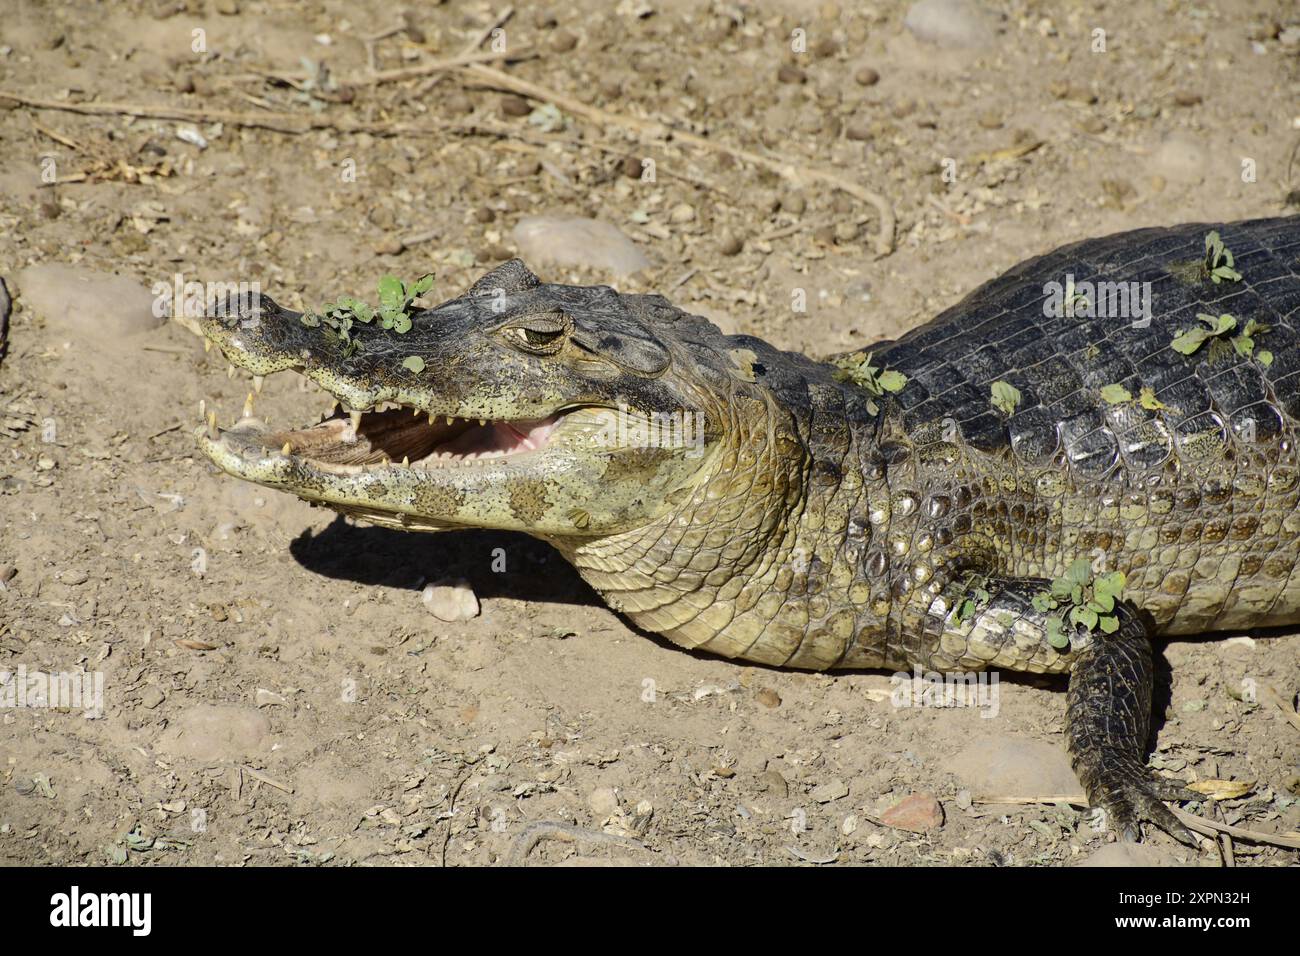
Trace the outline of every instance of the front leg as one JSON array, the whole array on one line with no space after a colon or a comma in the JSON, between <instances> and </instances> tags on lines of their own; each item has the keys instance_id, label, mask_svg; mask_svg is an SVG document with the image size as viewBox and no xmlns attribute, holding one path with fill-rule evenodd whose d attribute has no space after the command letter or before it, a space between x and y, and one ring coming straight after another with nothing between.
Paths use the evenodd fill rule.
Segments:
<instances>
[{"instance_id":1,"label":"front leg","mask_svg":"<svg viewBox=\"0 0 1300 956\"><path fill-rule=\"evenodd\" d=\"M1066 717L1067 746L1074 769L1092 806L1102 807L1123 839L1138 840L1141 820L1151 822L1186 844L1197 845L1191 834L1164 805L1162 800L1196 800L1200 795L1185 789L1182 783L1157 777L1144 763L1150 725L1153 673L1150 636L1136 607L1118 601L1113 612L1120 622L1118 630L1110 634L1066 625L1070 646L1058 649L1048 640L1050 620L1060 620L1064 611L1040 611L1033 600L1051 585L1042 579L996 579L967 573L943 588L914 627L908 627L904 650L910 664L947 672L992 667L1031 673L1070 673Z\"/></svg>"}]
</instances>

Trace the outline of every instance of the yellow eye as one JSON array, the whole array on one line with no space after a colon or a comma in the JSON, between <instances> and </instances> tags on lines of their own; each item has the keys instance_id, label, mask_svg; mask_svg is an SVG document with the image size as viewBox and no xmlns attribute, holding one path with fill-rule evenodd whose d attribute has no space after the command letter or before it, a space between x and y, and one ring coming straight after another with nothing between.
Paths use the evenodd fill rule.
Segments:
<instances>
[{"instance_id":1,"label":"yellow eye","mask_svg":"<svg viewBox=\"0 0 1300 956\"><path fill-rule=\"evenodd\" d=\"M563 334L563 329L549 330L540 330L531 328L519 327L513 330L520 340L529 346L536 348L544 347L554 344Z\"/></svg>"}]
</instances>

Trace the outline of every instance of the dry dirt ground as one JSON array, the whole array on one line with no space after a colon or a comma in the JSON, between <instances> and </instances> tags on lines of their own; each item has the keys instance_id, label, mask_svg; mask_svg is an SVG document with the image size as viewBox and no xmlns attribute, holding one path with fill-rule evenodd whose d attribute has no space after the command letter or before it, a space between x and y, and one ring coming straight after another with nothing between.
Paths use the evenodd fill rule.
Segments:
<instances>
[{"instance_id":1,"label":"dry dirt ground","mask_svg":"<svg viewBox=\"0 0 1300 956\"><path fill-rule=\"evenodd\" d=\"M888 674L793 674L698 657L631 630L544 544L506 534L411 535L365 527L215 473L193 443L200 398L232 420L250 386L172 322L149 328L150 288L178 274L202 281L251 281L292 307L370 291L379 275L436 272L435 298L450 297L514 248L511 229L524 214L593 215L621 227L653 261L620 287L661 292L722 324L820 355L858 347L921 322L1021 259L1068 241L1138 226L1276 215L1287 209L1288 161L1300 130L1299 16L1291 2L1012 2L1001 5L981 46L940 48L905 29L903 3L523 2L504 26L510 60L492 67L622 117L660 121L800 167L825 167L887 198L899 218L894 252L875 255L879 212L862 198L712 151L506 95L482 74L462 69L375 84L370 75L460 54L502 11L485 3L411 4L408 17L379 0L2 1L0 90L49 104L118 104L91 116L0 98L0 272L16 294L0 391L0 670L103 675L103 715L88 720L75 708L5 708L0 726L0 861L31 864L486 865L526 856L530 863L1032 865L1138 861L1182 865L1296 865L1300 852L1241 840L1189 850L1158 833L1137 850L1111 844L1077 806L980 800L1077 793L1062 753L1063 682L1002 679L995 718L971 709L893 708ZM1300 639L1272 633L1169 643L1171 683L1154 759L1179 777L1244 781L1244 793L1200 812L1266 834L1300 830L1300 731L1283 716L1296 696ZM420 586L447 576L469 579L483 606L477 619L444 625L422 607ZM258 408L271 421L305 421L323 400L273 376ZM940 802L943 822L918 833L881 819L913 793ZM623 839L569 842L527 827L545 820ZM538 267L552 281L609 281L600 272ZM277 113L321 123L275 131ZM637 177L643 157L656 160L654 182ZM122 104L173 112L131 118Z\"/></svg>"}]
</instances>

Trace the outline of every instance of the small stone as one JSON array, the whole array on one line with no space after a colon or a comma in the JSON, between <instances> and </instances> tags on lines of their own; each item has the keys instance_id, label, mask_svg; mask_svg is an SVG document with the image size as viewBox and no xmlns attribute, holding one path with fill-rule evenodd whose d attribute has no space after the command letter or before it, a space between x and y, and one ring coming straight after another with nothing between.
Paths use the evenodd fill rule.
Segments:
<instances>
[{"instance_id":1,"label":"small stone","mask_svg":"<svg viewBox=\"0 0 1300 956\"><path fill-rule=\"evenodd\" d=\"M738 254L742 251L744 245L743 240L733 234L725 234L719 246L720 253L725 256L734 256Z\"/></svg>"},{"instance_id":2,"label":"small stone","mask_svg":"<svg viewBox=\"0 0 1300 956\"><path fill-rule=\"evenodd\" d=\"M558 20L555 13L539 10L534 13L533 19L535 27L539 29L553 29L558 25Z\"/></svg>"},{"instance_id":3,"label":"small stone","mask_svg":"<svg viewBox=\"0 0 1300 956\"><path fill-rule=\"evenodd\" d=\"M834 240L838 243L842 244L854 241L859 236L859 226L854 222L842 220L836 223L833 228Z\"/></svg>"},{"instance_id":4,"label":"small stone","mask_svg":"<svg viewBox=\"0 0 1300 956\"><path fill-rule=\"evenodd\" d=\"M397 255L405 250L405 244L399 237L393 236L385 236L376 241L373 246L376 253L382 255Z\"/></svg>"},{"instance_id":5,"label":"small stone","mask_svg":"<svg viewBox=\"0 0 1300 956\"><path fill-rule=\"evenodd\" d=\"M1107 126L1104 120L1096 116L1087 116L1079 126L1084 131L1091 134L1099 134L1105 131Z\"/></svg>"},{"instance_id":6,"label":"small stone","mask_svg":"<svg viewBox=\"0 0 1300 956\"><path fill-rule=\"evenodd\" d=\"M499 108L502 114L509 117L524 117L532 114L532 107L525 98L515 95L506 95L499 100Z\"/></svg>"},{"instance_id":7,"label":"small stone","mask_svg":"<svg viewBox=\"0 0 1300 956\"><path fill-rule=\"evenodd\" d=\"M828 803L848 795L849 789L843 780L836 779L814 788L809 794L810 798L819 803Z\"/></svg>"},{"instance_id":8,"label":"small stone","mask_svg":"<svg viewBox=\"0 0 1300 956\"><path fill-rule=\"evenodd\" d=\"M857 84L864 87L870 87L876 85L880 79L880 75L878 71L871 67L861 67L854 73L854 79Z\"/></svg>"},{"instance_id":9,"label":"small stone","mask_svg":"<svg viewBox=\"0 0 1300 956\"><path fill-rule=\"evenodd\" d=\"M72 569L62 573L60 580L65 584L73 586L84 584L88 579L88 573L80 569Z\"/></svg>"},{"instance_id":10,"label":"small stone","mask_svg":"<svg viewBox=\"0 0 1300 956\"><path fill-rule=\"evenodd\" d=\"M782 701L778 693L773 689L769 687L765 687L758 690L755 696L756 701L764 707L771 709L777 708L781 705Z\"/></svg>"},{"instance_id":11,"label":"small stone","mask_svg":"<svg viewBox=\"0 0 1300 956\"><path fill-rule=\"evenodd\" d=\"M801 193L794 193L781 197L780 206L781 211L796 216L802 215L806 209L806 199Z\"/></svg>"},{"instance_id":12,"label":"small stone","mask_svg":"<svg viewBox=\"0 0 1300 956\"><path fill-rule=\"evenodd\" d=\"M1202 98L1201 94L1190 91L1179 91L1174 94L1173 100L1176 105L1182 107L1190 107L1198 105L1202 102Z\"/></svg>"},{"instance_id":13,"label":"small stone","mask_svg":"<svg viewBox=\"0 0 1300 956\"><path fill-rule=\"evenodd\" d=\"M685 203L681 203L670 209L669 218L670 222L677 224L683 224L693 222L696 218L696 210L689 204Z\"/></svg>"},{"instance_id":14,"label":"small stone","mask_svg":"<svg viewBox=\"0 0 1300 956\"><path fill-rule=\"evenodd\" d=\"M632 179L640 179L644 170L643 162L640 157L632 156L626 156L620 163L620 170L625 177Z\"/></svg>"},{"instance_id":15,"label":"small stone","mask_svg":"<svg viewBox=\"0 0 1300 956\"><path fill-rule=\"evenodd\" d=\"M814 44L812 53L820 58L827 58L832 57L839 51L839 45L833 37L825 36L820 39Z\"/></svg>"},{"instance_id":16,"label":"small stone","mask_svg":"<svg viewBox=\"0 0 1300 956\"><path fill-rule=\"evenodd\" d=\"M583 266L607 271L620 278L650 266L649 260L637 245L613 224L599 220L579 217L535 216L522 218L513 229L512 236L523 258L527 261L547 262L563 267Z\"/></svg>"},{"instance_id":17,"label":"small stone","mask_svg":"<svg viewBox=\"0 0 1300 956\"><path fill-rule=\"evenodd\" d=\"M208 606L209 615L215 622L222 623L228 620L229 616L227 608L223 605L217 604L213 604Z\"/></svg>"},{"instance_id":18,"label":"small stone","mask_svg":"<svg viewBox=\"0 0 1300 956\"><path fill-rule=\"evenodd\" d=\"M287 703L286 699L282 696L264 688L257 688L255 692L255 697L254 702L256 707L275 706L281 706Z\"/></svg>"},{"instance_id":19,"label":"small stone","mask_svg":"<svg viewBox=\"0 0 1300 956\"><path fill-rule=\"evenodd\" d=\"M218 14L229 16L233 16L238 14L240 10L238 0L216 0L214 7Z\"/></svg>"},{"instance_id":20,"label":"small stone","mask_svg":"<svg viewBox=\"0 0 1300 956\"><path fill-rule=\"evenodd\" d=\"M880 817L882 823L893 828L920 833L939 827L943 822L943 812L940 803L931 793L916 793L905 798L886 810Z\"/></svg>"},{"instance_id":21,"label":"small stone","mask_svg":"<svg viewBox=\"0 0 1300 956\"><path fill-rule=\"evenodd\" d=\"M773 769L768 769L758 776L757 781L761 790L772 793L782 798L788 797L789 786L782 774Z\"/></svg>"},{"instance_id":22,"label":"small stone","mask_svg":"<svg viewBox=\"0 0 1300 956\"><path fill-rule=\"evenodd\" d=\"M496 218L495 213L490 207L484 206L479 206L474 213L474 219L479 223L485 224L493 222Z\"/></svg>"},{"instance_id":23,"label":"small stone","mask_svg":"<svg viewBox=\"0 0 1300 956\"><path fill-rule=\"evenodd\" d=\"M867 141L872 138L872 130L870 121L864 118L855 118L848 123L845 128L845 134L848 140L859 142Z\"/></svg>"},{"instance_id":24,"label":"small stone","mask_svg":"<svg viewBox=\"0 0 1300 956\"><path fill-rule=\"evenodd\" d=\"M1003 124L1000 115L996 112L990 110L980 114L977 121L981 128L991 130L995 130L1001 128Z\"/></svg>"},{"instance_id":25,"label":"small stone","mask_svg":"<svg viewBox=\"0 0 1300 956\"><path fill-rule=\"evenodd\" d=\"M550 45L555 52L562 53L566 53L571 51L578 45L578 37L573 33L566 29L562 28L555 31L552 35Z\"/></svg>"},{"instance_id":26,"label":"small stone","mask_svg":"<svg viewBox=\"0 0 1300 956\"><path fill-rule=\"evenodd\" d=\"M803 70L791 64L784 64L779 67L777 74L777 79L779 83L786 84L801 84L807 81L806 75Z\"/></svg>"},{"instance_id":27,"label":"small stone","mask_svg":"<svg viewBox=\"0 0 1300 956\"><path fill-rule=\"evenodd\" d=\"M478 616L480 612L480 606L477 598L465 579L446 579L425 586L421 598L427 610L435 617L445 622L452 623L468 620Z\"/></svg>"},{"instance_id":28,"label":"small stone","mask_svg":"<svg viewBox=\"0 0 1300 956\"><path fill-rule=\"evenodd\" d=\"M615 789L606 787L595 789L588 794L587 802L595 817L601 820L607 819L617 813L619 809L619 802Z\"/></svg>"},{"instance_id":29,"label":"small stone","mask_svg":"<svg viewBox=\"0 0 1300 956\"><path fill-rule=\"evenodd\" d=\"M42 219L51 220L58 218L61 214L63 208L55 201L50 199L46 199L39 203L38 211Z\"/></svg>"},{"instance_id":30,"label":"small stone","mask_svg":"<svg viewBox=\"0 0 1300 956\"><path fill-rule=\"evenodd\" d=\"M822 245L832 245L835 240L835 231L833 227L829 225L824 225L814 230L812 234L814 241Z\"/></svg>"},{"instance_id":31,"label":"small stone","mask_svg":"<svg viewBox=\"0 0 1300 956\"><path fill-rule=\"evenodd\" d=\"M165 694L156 685L150 685L144 689L141 695L140 703L144 707L152 710L159 706L165 699Z\"/></svg>"}]
</instances>

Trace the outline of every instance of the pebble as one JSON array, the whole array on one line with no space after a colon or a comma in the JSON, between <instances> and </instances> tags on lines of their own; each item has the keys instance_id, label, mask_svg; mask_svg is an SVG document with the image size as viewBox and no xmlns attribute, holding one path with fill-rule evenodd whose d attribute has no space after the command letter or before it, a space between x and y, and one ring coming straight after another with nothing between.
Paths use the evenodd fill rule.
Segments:
<instances>
[{"instance_id":1,"label":"pebble","mask_svg":"<svg viewBox=\"0 0 1300 956\"><path fill-rule=\"evenodd\" d=\"M809 794L810 798L819 803L828 803L849 795L849 788L842 779L835 779L813 789Z\"/></svg>"},{"instance_id":2,"label":"pebble","mask_svg":"<svg viewBox=\"0 0 1300 956\"><path fill-rule=\"evenodd\" d=\"M606 787L594 789L588 796L587 802L595 817L601 820L607 819L617 813L619 809L619 802L615 789Z\"/></svg>"},{"instance_id":3,"label":"pebble","mask_svg":"<svg viewBox=\"0 0 1300 956\"><path fill-rule=\"evenodd\" d=\"M807 77L803 70L791 64L782 64L777 71L777 81L783 84L801 84L806 82Z\"/></svg>"},{"instance_id":4,"label":"pebble","mask_svg":"<svg viewBox=\"0 0 1300 956\"><path fill-rule=\"evenodd\" d=\"M551 38L550 45L555 52L564 53L572 51L578 45L578 37L570 31L561 27L553 33Z\"/></svg>"},{"instance_id":5,"label":"pebble","mask_svg":"<svg viewBox=\"0 0 1300 956\"><path fill-rule=\"evenodd\" d=\"M927 793L914 793L898 802L883 813L880 818L882 823L893 828L920 833L940 827L944 819L941 805L934 795Z\"/></svg>"},{"instance_id":6,"label":"pebble","mask_svg":"<svg viewBox=\"0 0 1300 956\"><path fill-rule=\"evenodd\" d=\"M1174 95L1173 99L1175 104L1181 107L1190 107L1198 105L1202 102L1202 98L1201 94L1190 91L1177 91Z\"/></svg>"},{"instance_id":7,"label":"pebble","mask_svg":"<svg viewBox=\"0 0 1300 956\"><path fill-rule=\"evenodd\" d=\"M493 222L496 217L495 213L490 207L484 206L479 206L474 213L474 219L479 223L485 224Z\"/></svg>"},{"instance_id":8,"label":"pebble","mask_svg":"<svg viewBox=\"0 0 1300 956\"><path fill-rule=\"evenodd\" d=\"M875 69L871 67L862 67L857 70L854 75L854 79L857 84L864 87L870 87L875 85L879 82L880 76L879 72Z\"/></svg>"},{"instance_id":9,"label":"pebble","mask_svg":"<svg viewBox=\"0 0 1300 956\"><path fill-rule=\"evenodd\" d=\"M758 776L757 782L761 790L770 792L783 798L788 796L789 786L783 775L773 769L768 769Z\"/></svg>"},{"instance_id":10,"label":"pebble","mask_svg":"<svg viewBox=\"0 0 1300 956\"><path fill-rule=\"evenodd\" d=\"M62 583L73 586L84 584L88 579L88 573L83 570L77 569L73 569L64 572L60 577Z\"/></svg>"},{"instance_id":11,"label":"pebble","mask_svg":"<svg viewBox=\"0 0 1300 956\"><path fill-rule=\"evenodd\" d=\"M946 48L973 48L986 46L993 40L994 30L989 16L978 6L969 0L919 0L909 8L904 20L905 28L920 40Z\"/></svg>"},{"instance_id":12,"label":"pebble","mask_svg":"<svg viewBox=\"0 0 1300 956\"><path fill-rule=\"evenodd\" d=\"M671 209L669 215L670 222L677 224L683 224L693 222L696 218L696 210L690 204L684 203L680 203Z\"/></svg>"},{"instance_id":13,"label":"pebble","mask_svg":"<svg viewBox=\"0 0 1300 956\"><path fill-rule=\"evenodd\" d=\"M738 254L743 250L744 244L742 239L733 234L725 234L719 246L720 253L725 256L734 256Z\"/></svg>"},{"instance_id":14,"label":"pebble","mask_svg":"<svg viewBox=\"0 0 1300 956\"><path fill-rule=\"evenodd\" d=\"M845 128L845 134L848 140L859 142L872 139L872 128L869 120L864 118L855 118L849 122Z\"/></svg>"},{"instance_id":15,"label":"pebble","mask_svg":"<svg viewBox=\"0 0 1300 956\"><path fill-rule=\"evenodd\" d=\"M165 699L165 694L156 686L151 685L145 688L141 695L140 704L147 709L154 709L160 705Z\"/></svg>"},{"instance_id":16,"label":"pebble","mask_svg":"<svg viewBox=\"0 0 1300 956\"><path fill-rule=\"evenodd\" d=\"M859 234L859 226L854 222L842 220L836 223L833 228L833 237L836 242L842 244L851 242L857 238Z\"/></svg>"},{"instance_id":17,"label":"pebble","mask_svg":"<svg viewBox=\"0 0 1300 956\"><path fill-rule=\"evenodd\" d=\"M524 117L531 114L532 108L528 101L523 97L515 95L504 95L499 102L499 108L502 114L509 117Z\"/></svg>"},{"instance_id":18,"label":"pebble","mask_svg":"<svg viewBox=\"0 0 1300 956\"><path fill-rule=\"evenodd\" d=\"M452 623L468 620L478 616L480 612L480 606L477 598L465 579L446 579L425 586L420 598L427 610L435 617L445 622Z\"/></svg>"},{"instance_id":19,"label":"pebble","mask_svg":"<svg viewBox=\"0 0 1300 956\"><path fill-rule=\"evenodd\" d=\"M769 687L765 687L758 690L755 695L756 701L761 705L767 708L772 709L778 708L782 702L781 698L775 690Z\"/></svg>"},{"instance_id":20,"label":"pebble","mask_svg":"<svg viewBox=\"0 0 1300 956\"><path fill-rule=\"evenodd\" d=\"M800 193L792 193L781 198L780 207L782 211L795 216L800 216L805 212L807 203L805 197Z\"/></svg>"},{"instance_id":21,"label":"pebble","mask_svg":"<svg viewBox=\"0 0 1300 956\"><path fill-rule=\"evenodd\" d=\"M513 230L514 241L525 261L545 262L564 267L583 266L607 271L618 277L626 276L648 267L651 262L637 245L615 226L604 221L579 217L538 216L522 218Z\"/></svg>"},{"instance_id":22,"label":"pebble","mask_svg":"<svg viewBox=\"0 0 1300 956\"><path fill-rule=\"evenodd\" d=\"M995 130L1001 128L1003 124L1001 117L995 111L986 111L979 116L977 121L980 127L989 130Z\"/></svg>"}]
</instances>

